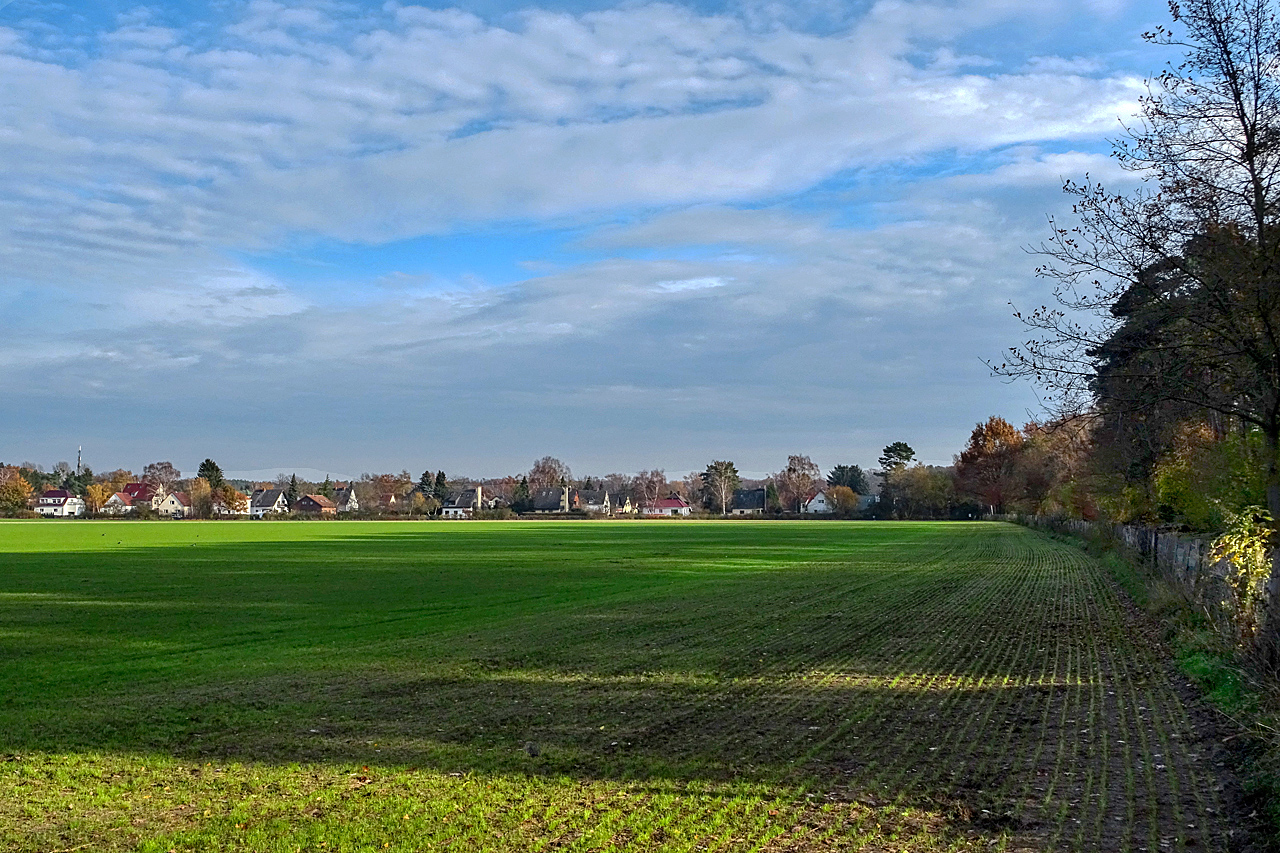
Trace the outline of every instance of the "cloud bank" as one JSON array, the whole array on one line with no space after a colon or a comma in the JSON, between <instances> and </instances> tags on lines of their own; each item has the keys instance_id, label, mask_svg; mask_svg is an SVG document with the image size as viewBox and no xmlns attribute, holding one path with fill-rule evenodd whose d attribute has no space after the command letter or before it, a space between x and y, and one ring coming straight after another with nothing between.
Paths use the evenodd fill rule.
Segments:
<instances>
[{"instance_id":1,"label":"cloud bank","mask_svg":"<svg viewBox=\"0 0 1280 853\"><path fill-rule=\"evenodd\" d=\"M1099 43L1093 55L1012 55L999 28L1117 14L1112 4L1072 11L1005 2L883 2L834 12L820 31L766 6L710 12L669 4L632 5L574 14L529 8L496 17L393 3L377 8L252 0L216 27L143 9L88 33L63 32L34 16L0 31L0 156L19 167L0 170L0 391L55 428L38 436L20 424L0 432L0 448L13 455L54 454L60 442L97 443L105 455L208 456L248 469L304 457L339 470L444 463L491 475L555 451L583 466L699 466L703 456L739 454L744 468L766 470L772 457L803 450L867 464L877 446L904 437L937 458L989 410L1015 415L1034 400L991 380L979 362L1017 339L1005 303L1035 296L1023 245L1037 240L1060 178L1088 171L1116 178L1101 143L1136 106L1141 78L1108 59L1118 46ZM378 264L322 262L329 248L354 246ZM511 249L512 229L541 234L547 251ZM342 418L340 434L292 427ZM414 252L429 237L450 257ZM182 423L181 440L166 434L163 422ZM108 419L86 427L88 411Z\"/></svg>"}]
</instances>

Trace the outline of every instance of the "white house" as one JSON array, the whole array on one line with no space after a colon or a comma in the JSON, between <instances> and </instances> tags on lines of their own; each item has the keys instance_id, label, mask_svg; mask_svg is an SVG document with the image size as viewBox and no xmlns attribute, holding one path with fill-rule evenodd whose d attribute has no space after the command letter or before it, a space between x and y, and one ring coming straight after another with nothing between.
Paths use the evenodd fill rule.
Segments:
<instances>
[{"instance_id":1,"label":"white house","mask_svg":"<svg viewBox=\"0 0 1280 853\"><path fill-rule=\"evenodd\" d=\"M183 518L190 517L192 513L192 503L186 492L173 492L162 501L158 510L158 514L174 518Z\"/></svg>"},{"instance_id":2,"label":"white house","mask_svg":"<svg viewBox=\"0 0 1280 853\"><path fill-rule=\"evenodd\" d=\"M134 513L136 509L133 499L130 495L125 492L116 492L105 502L101 510L102 514L113 515L126 515Z\"/></svg>"},{"instance_id":3,"label":"white house","mask_svg":"<svg viewBox=\"0 0 1280 853\"><path fill-rule=\"evenodd\" d=\"M64 489L52 489L44 492L38 500L35 509L40 515L48 517L72 517L84 515L86 508L85 502L79 497Z\"/></svg>"},{"instance_id":4,"label":"white house","mask_svg":"<svg viewBox=\"0 0 1280 853\"><path fill-rule=\"evenodd\" d=\"M283 514L289 512L289 506L286 491L282 489L259 489L253 491L250 503L250 516L258 519L267 514Z\"/></svg>"},{"instance_id":5,"label":"white house","mask_svg":"<svg viewBox=\"0 0 1280 853\"><path fill-rule=\"evenodd\" d=\"M353 488L348 485L344 487L340 486L336 488L332 499L336 507L338 513L342 513L355 512L359 511L360 506Z\"/></svg>"},{"instance_id":6,"label":"white house","mask_svg":"<svg viewBox=\"0 0 1280 853\"><path fill-rule=\"evenodd\" d=\"M765 512L767 492L765 488L757 488L755 489L738 489L734 491L733 498L729 508L729 514L736 516L761 515Z\"/></svg>"},{"instance_id":7,"label":"white house","mask_svg":"<svg viewBox=\"0 0 1280 853\"><path fill-rule=\"evenodd\" d=\"M653 504L644 506L641 514L648 516L689 516L692 511L691 505L684 499L676 494L664 499L660 499Z\"/></svg>"},{"instance_id":8,"label":"white house","mask_svg":"<svg viewBox=\"0 0 1280 853\"><path fill-rule=\"evenodd\" d=\"M802 512L808 514L828 514L834 512L834 507L824 491L820 491L802 505Z\"/></svg>"},{"instance_id":9,"label":"white house","mask_svg":"<svg viewBox=\"0 0 1280 853\"><path fill-rule=\"evenodd\" d=\"M452 494L448 497L441 509L441 517L447 519L467 519L472 518L476 510L484 507L482 486L476 486L474 490L467 490Z\"/></svg>"}]
</instances>

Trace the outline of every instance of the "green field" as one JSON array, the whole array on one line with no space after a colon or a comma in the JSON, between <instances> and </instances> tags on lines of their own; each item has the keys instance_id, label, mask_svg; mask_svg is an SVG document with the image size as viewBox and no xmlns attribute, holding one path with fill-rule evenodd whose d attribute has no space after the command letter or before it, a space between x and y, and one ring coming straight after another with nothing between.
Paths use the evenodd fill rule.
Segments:
<instances>
[{"instance_id":1,"label":"green field","mask_svg":"<svg viewBox=\"0 0 1280 853\"><path fill-rule=\"evenodd\" d=\"M1226 850L1228 831L1213 747L1201 739L1160 655L1137 629L1100 566L1069 546L1009 525L924 523L0 523L0 849L25 851L644 850Z\"/></svg>"}]
</instances>

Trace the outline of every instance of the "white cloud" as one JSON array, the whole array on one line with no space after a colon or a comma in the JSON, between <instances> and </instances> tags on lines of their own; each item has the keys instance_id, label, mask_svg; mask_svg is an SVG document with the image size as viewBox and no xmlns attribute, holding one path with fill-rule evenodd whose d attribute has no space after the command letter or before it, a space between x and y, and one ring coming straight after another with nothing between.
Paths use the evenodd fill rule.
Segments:
<instances>
[{"instance_id":1,"label":"white cloud","mask_svg":"<svg viewBox=\"0 0 1280 853\"><path fill-rule=\"evenodd\" d=\"M459 406L485 425L560 421L556 405L648 423L655 406L679 420L715 426L728 410L801 414L814 431L859 418L902 419L912 405L959 406L968 425L1001 390L973 392L979 355L994 355L1014 330L1004 302L1027 291L1028 262L1019 247L1033 238L1057 179L1087 171L1116 178L1106 158L1050 149L1093 145L1136 105L1137 81L1086 58L1041 56L993 66L961 37L1039 11L1019 2L876 2L860 13L820 0L798 7L754 2L742 15L706 14L659 3L575 15L531 9L494 23L460 11L391 4L381 13L332 4L254 1L228 29L199 36L137 16L82 50L69 41L52 50L34 34L0 27L0 158L21 166L0 171L0 305L15 313L0 319L0 386L14 393L147 400L221 400L234 409L288 404L286 414L329 414L354 399L388 419L368 421L370 441L393 441L392 423L410 432ZM372 243L511 220L579 226L581 261L526 258L539 273L500 288L478 278L355 268L331 291L229 261L315 238ZM867 223L839 224L846 197L826 188L812 207L777 202L862 171L903 176L890 194L859 202ZM911 168L959 152L999 160L968 173L926 181Z\"/></svg>"},{"instance_id":2,"label":"white cloud","mask_svg":"<svg viewBox=\"0 0 1280 853\"><path fill-rule=\"evenodd\" d=\"M732 281L719 277L711 276L697 278L661 281L654 284L657 290L664 293L676 293L705 290L724 287Z\"/></svg>"},{"instance_id":3,"label":"white cloud","mask_svg":"<svg viewBox=\"0 0 1280 853\"><path fill-rule=\"evenodd\" d=\"M8 260L20 275L85 259L100 267L124 254L169 255L197 247L264 247L293 231L375 242L487 219L564 216L622 207L747 200L802 189L839 171L952 148L975 150L1014 143L1095 135L1132 109L1138 89L1130 77L1100 78L1042 59L1025 73L984 76L964 71L982 62L938 48L946 63L919 70L900 55L917 41L950 38L1012 12L1007 4L878 3L843 35L815 36L778 25L763 34L739 18L653 4L574 16L529 9L508 29L455 10L391 6L391 18L348 19L324 6L289 6L258 0L212 46L195 49L176 30L135 23L100 37L98 51L70 67L31 58L20 33L2 30L0 156L25 165L0 179Z\"/></svg>"}]
</instances>

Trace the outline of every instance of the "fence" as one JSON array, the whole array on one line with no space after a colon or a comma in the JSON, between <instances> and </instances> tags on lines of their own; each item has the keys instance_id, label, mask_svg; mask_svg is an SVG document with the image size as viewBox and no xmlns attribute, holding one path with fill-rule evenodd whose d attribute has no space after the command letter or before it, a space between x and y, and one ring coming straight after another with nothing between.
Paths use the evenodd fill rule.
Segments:
<instances>
[{"instance_id":1,"label":"fence","mask_svg":"<svg viewBox=\"0 0 1280 853\"><path fill-rule=\"evenodd\" d=\"M1073 519L1038 516L1011 516L1007 519L1030 527L1091 539L1102 538L1118 543L1132 556L1154 569L1158 576L1207 617L1226 640L1242 645L1263 664L1273 669L1280 668L1280 550L1274 554L1272 572L1261 599L1251 608L1244 607L1232 581L1233 568L1229 562L1211 557L1212 545L1210 539L1184 536L1170 531L1143 525L1110 524Z\"/></svg>"}]
</instances>

